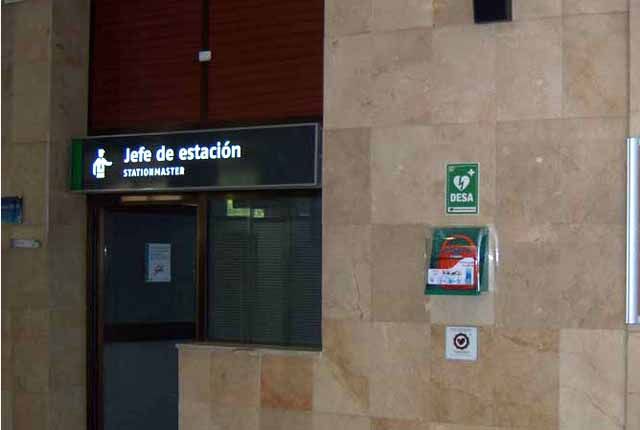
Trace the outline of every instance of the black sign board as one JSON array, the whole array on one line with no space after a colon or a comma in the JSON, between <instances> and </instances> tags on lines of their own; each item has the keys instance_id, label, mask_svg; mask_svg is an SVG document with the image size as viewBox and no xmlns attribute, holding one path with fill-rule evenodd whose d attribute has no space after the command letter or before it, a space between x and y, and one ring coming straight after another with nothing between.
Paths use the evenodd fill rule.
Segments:
<instances>
[{"instance_id":1,"label":"black sign board","mask_svg":"<svg viewBox=\"0 0 640 430\"><path fill-rule=\"evenodd\" d=\"M73 139L72 191L97 192L191 190L274 189L279 188L316 188L320 186L320 127L318 123L275 126L208 130L187 132L134 135L119 135Z\"/></svg>"}]
</instances>

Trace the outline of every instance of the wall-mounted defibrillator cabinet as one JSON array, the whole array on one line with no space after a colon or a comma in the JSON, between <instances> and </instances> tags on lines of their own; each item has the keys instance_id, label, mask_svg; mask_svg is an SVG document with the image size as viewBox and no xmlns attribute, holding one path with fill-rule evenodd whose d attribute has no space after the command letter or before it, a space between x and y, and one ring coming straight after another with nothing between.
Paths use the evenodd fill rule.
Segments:
<instances>
[{"instance_id":1,"label":"wall-mounted defibrillator cabinet","mask_svg":"<svg viewBox=\"0 0 640 430\"><path fill-rule=\"evenodd\" d=\"M479 295L495 289L498 258L497 236L492 226L445 226L428 228L426 236L426 283L425 294L438 295Z\"/></svg>"}]
</instances>

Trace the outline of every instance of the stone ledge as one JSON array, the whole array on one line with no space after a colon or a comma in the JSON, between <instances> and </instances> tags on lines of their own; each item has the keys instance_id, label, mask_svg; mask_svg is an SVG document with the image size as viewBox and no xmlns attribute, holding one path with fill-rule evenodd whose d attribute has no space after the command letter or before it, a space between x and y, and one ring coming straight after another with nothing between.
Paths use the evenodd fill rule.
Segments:
<instances>
[{"instance_id":1,"label":"stone ledge","mask_svg":"<svg viewBox=\"0 0 640 430\"><path fill-rule=\"evenodd\" d=\"M322 354L322 350L306 350L292 349L284 347L273 347L235 344L230 345L224 344L204 342L189 342L185 343L177 343L176 346L178 350L194 350L209 351L245 353L251 355L279 355L302 356L307 356L318 357Z\"/></svg>"}]
</instances>

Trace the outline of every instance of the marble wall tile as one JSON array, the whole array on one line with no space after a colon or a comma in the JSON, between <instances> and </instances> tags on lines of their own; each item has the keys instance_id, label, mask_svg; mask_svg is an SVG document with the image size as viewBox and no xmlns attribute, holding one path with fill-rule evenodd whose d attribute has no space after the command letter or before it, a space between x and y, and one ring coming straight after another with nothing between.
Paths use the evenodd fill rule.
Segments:
<instances>
[{"instance_id":1,"label":"marble wall tile","mask_svg":"<svg viewBox=\"0 0 640 430\"><path fill-rule=\"evenodd\" d=\"M49 304L49 293L45 279L47 275L46 264L46 253L42 248L37 250L32 250L12 249L8 252L4 252L2 256L4 264L8 267L12 267L12 271L2 271L2 298L6 307L11 309L38 308L46 308ZM29 264L24 263L29 260Z\"/></svg>"},{"instance_id":2,"label":"marble wall tile","mask_svg":"<svg viewBox=\"0 0 640 430\"><path fill-rule=\"evenodd\" d=\"M214 406L211 411L211 423L210 430L258 430L260 427L260 409L255 409L239 408L224 406Z\"/></svg>"},{"instance_id":3,"label":"marble wall tile","mask_svg":"<svg viewBox=\"0 0 640 430\"><path fill-rule=\"evenodd\" d=\"M529 0L513 0L512 9L513 19L517 21L542 18L547 17L556 17L562 15L562 0L537 0L533 1Z\"/></svg>"},{"instance_id":4,"label":"marble wall tile","mask_svg":"<svg viewBox=\"0 0 640 430\"><path fill-rule=\"evenodd\" d=\"M76 386L50 392L48 402L50 406L49 427L52 430L81 430L86 428L86 397L85 388Z\"/></svg>"},{"instance_id":5,"label":"marble wall tile","mask_svg":"<svg viewBox=\"0 0 640 430\"><path fill-rule=\"evenodd\" d=\"M502 427L527 427L556 428L558 421L558 401L559 391L558 372L559 334L557 330L534 330L528 329L498 328L493 331L493 348L489 366L491 366L495 385L494 392L495 424Z\"/></svg>"},{"instance_id":6,"label":"marble wall tile","mask_svg":"<svg viewBox=\"0 0 640 430\"><path fill-rule=\"evenodd\" d=\"M623 14L582 15L570 16L564 19L563 36L564 58L563 95L564 117L607 116L624 115L628 109L628 16ZM608 2L597 2L603 4Z\"/></svg>"},{"instance_id":7,"label":"marble wall tile","mask_svg":"<svg viewBox=\"0 0 640 430\"><path fill-rule=\"evenodd\" d=\"M562 24L560 18L547 19L501 25L497 27L497 57L499 64L496 71L497 109L497 119L501 121L535 118L553 118L560 117L562 113Z\"/></svg>"},{"instance_id":8,"label":"marble wall tile","mask_svg":"<svg viewBox=\"0 0 640 430\"><path fill-rule=\"evenodd\" d=\"M372 71L373 58L371 54L373 45L372 35L367 34L327 40L325 59L324 125L328 128L341 128L364 127L370 126L373 106L372 94Z\"/></svg>"},{"instance_id":9,"label":"marble wall tile","mask_svg":"<svg viewBox=\"0 0 640 430\"><path fill-rule=\"evenodd\" d=\"M396 70L400 70L409 65L414 64L418 64L430 61L432 56L432 31L429 27L388 32L377 33L373 35L373 49L372 53L373 57L373 73L378 74Z\"/></svg>"},{"instance_id":10,"label":"marble wall tile","mask_svg":"<svg viewBox=\"0 0 640 430\"><path fill-rule=\"evenodd\" d=\"M261 407L301 410L311 410L313 402L313 382L314 362L312 358L280 355L263 355L261 364L260 385Z\"/></svg>"},{"instance_id":11,"label":"marble wall tile","mask_svg":"<svg viewBox=\"0 0 640 430\"><path fill-rule=\"evenodd\" d=\"M397 223L418 222L427 218L427 214L438 211L431 206L437 206L431 199L432 194L443 190L441 184L433 184L432 169L427 167L427 163L433 165L433 157L429 146L437 141L433 127L403 127L401 128L387 128L375 129L372 134L371 153L372 220L377 223Z\"/></svg>"},{"instance_id":12,"label":"marble wall tile","mask_svg":"<svg viewBox=\"0 0 640 430\"><path fill-rule=\"evenodd\" d=\"M3 58L0 67L0 73L2 73L0 88L2 92L2 100L3 108L0 114L0 125L3 131L1 138L2 142L2 154L7 153L7 149L10 141L10 136L13 136L13 107L14 103L13 98L14 87L13 80L13 64ZM2 162L3 169L6 162ZM3 155L3 160L7 156ZM4 32L4 23L2 29ZM4 185L2 185L3 189L4 191ZM1 37L4 39L4 35Z\"/></svg>"},{"instance_id":13,"label":"marble wall tile","mask_svg":"<svg viewBox=\"0 0 640 430\"><path fill-rule=\"evenodd\" d=\"M479 124L461 124L426 127L395 127L374 129L372 134L371 157L372 217L374 223L396 224L409 223L434 223L446 221L444 204L445 170L447 162L479 161L481 170L480 216L455 218L459 222L486 222L492 219L495 203L495 147L494 126L486 123Z\"/></svg>"},{"instance_id":14,"label":"marble wall tile","mask_svg":"<svg viewBox=\"0 0 640 430\"><path fill-rule=\"evenodd\" d=\"M88 92L88 67L83 64L76 65L64 64L56 64L65 61L73 61L63 57L55 60L51 74L51 89L52 95L57 102L52 104L50 114L50 134L51 140L68 144L69 138L86 135L87 119ZM84 55L84 53L73 53L69 55ZM62 41L61 44L67 44L67 41ZM68 49L75 49L73 46ZM59 49L63 51L64 47Z\"/></svg>"},{"instance_id":15,"label":"marble wall tile","mask_svg":"<svg viewBox=\"0 0 640 430\"><path fill-rule=\"evenodd\" d=\"M445 359L445 325L431 325L431 390L432 422L474 425L493 425L495 418L495 414L493 402L493 392L495 384L491 370L493 336L490 328L479 327L478 338L478 362L449 361Z\"/></svg>"},{"instance_id":16,"label":"marble wall tile","mask_svg":"<svg viewBox=\"0 0 640 430\"><path fill-rule=\"evenodd\" d=\"M206 351L183 349L179 349L179 425L180 429L206 430L211 428L211 393L210 370L211 366L210 353Z\"/></svg>"},{"instance_id":17,"label":"marble wall tile","mask_svg":"<svg viewBox=\"0 0 640 430\"><path fill-rule=\"evenodd\" d=\"M506 429L498 429L497 427L477 426L471 426L454 424L432 423L430 429L431 430L508 430ZM528 429L521 429L524 430L530 430Z\"/></svg>"},{"instance_id":18,"label":"marble wall tile","mask_svg":"<svg viewBox=\"0 0 640 430\"><path fill-rule=\"evenodd\" d=\"M502 327L596 328L621 328L624 320L624 279L625 269L624 246L619 246L624 242L625 226L597 225L541 225L533 228L510 230L497 226L504 234L501 243L501 265L500 282L502 286L496 296L496 323Z\"/></svg>"},{"instance_id":19,"label":"marble wall tile","mask_svg":"<svg viewBox=\"0 0 640 430\"><path fill-rule=\"evenodd\" d=\"M314 374L313 411L357 415L363 415L369 412L369 340L370 324L361 322L334 320L324 319L323 324L323 351L322 356L317 363Z\"/></svg>"},{"instance_id":20,"label":"marble wall tile","mask_svg":"<svg viewBox=\"0 0 640 430\"><path fill-rule=\"evenodd\" d=\"M62 176L59 172L55 174L58 178L49 177L49 191L50 195L49 204L49 217L51 225L56 229L69 232L75 229L74 236L86 235L86 228L82 228L86 224L87 196L80 194L71 194L70 192L61 190ZM74 249L68 251L64 254L68 255L74 252L79 253L84 253L83 244L79 243ZM64 163L55 164L61 166L70 172L70 165L66 159ZM53 183L57 181L57 186L58 190L54 190ZM61 157L50 155L50 160L56 158L56 159Z\"/></svg>"},{"instance_id":21,"label":"marble wall tile","mask_svg":"<svg viewBox=\"0 0 640 430\"><path fill-rule=\"evenodd\" d=\"M78 307L55 308L51 309L50 326L50 385L53 390L63 391L73 387L80 387L84 389L86 382L86 373L80 370L86 369L86 308Z\"/></svg>"},{"instance_id":22,"label":"marble wall tile","mask_svg":"<svg viewBox=\"0 0 640 430\"><path fill-rule=\"evenodd\" d=\"M18 62L25 63L31 63L36 62L45 63L49 60L50 52L50 41L49 36L51 29L51 0L39 0L31 2L29 5L15 5L18 7L12 7L15 30L12 50L16 53L15 57ZM42 96L44 100L48 96L44 94Z\"/></svg>"},{"instance_id":23,"label":"marble wall tile","mask_svg":"<svg viewBox=\"0 0 640 430\"><path fill-rule=\"evenodd\" d=\"M383 126L407 123L429 123L431 115L431 65L427 62L408 65L400 69L380 73L374 76L372 93L374 106L372 117L373 124Z\"/></svg>"},{"instance_id":24,"label":"marble wall tile","mask_svg":"<svg viewBox=\"0 0 640 430\"><path fill-rule=\"evenodd\" d=\"M590 193L583 190L578 184L573 188L568 188L568 195L580 195L577 201L571 202L585 215L573 218L580 222L589 223L624 224L626 205L624 199L626 184L625 170L626 162L625 145L621 144L627 138L628 118L620 118L584 119L568 120L563 123L563 148L576 148L572 155L574 161L580 168L579 177L569 178L577 183L586 184L590 187Z\"/></svg>"},{"instance_id":25,"label":"marble wall tile","mask_svg":"<svg viewBox=\"0 0 640 430\"><path fill-rule=\"evenodd\" d=\"M211 397L211 360L210 353L207 351L184 349L179 349L179 360L180 402L186 404L202 404L204 408L208 411L210 407ZM192 409L196 409L196 405L192 405Z\"/></svg>"},{"instance_id":26,"label":"marble wall tile","mask_svg":"<svg viewBox=\"0 0 640 430\"><path fill-rule=\"evenodd\" d=\"M11 312L11 318L10 326L12 330L11 334L14 340L24 340L42 338L47 338L49 334L49 329L50 309L31 309L27 308Z\"/></svg>"},{"instance_id":27,"label":"marble wall tile","mask_svg":"<svg viewBox=\"0 0 640 430\"><path fill-rule=\"evenodd\" d=\"M498 219L509 224L578 223L625 224L625 174L626 152L623 144L626 132L626 118L615 118L608 118L498 123L497 131L497 173Z\"/></svg>"},{"instance_id":28,"label":"marble wall tile","mask_svg":"<svg viewBox=\"0 0 640 430\"><path fill-rule=\"evenodd\" d=\"M13 342L12 328L13 312L5 308L1 312L1 346L0 350L1 366L1 374L5 376L0 381L1 389L8 394L13 388L14 384L13 355Z\"/></svg>"},{"instance_id":29,"label":"marble wall tile","mask_svg":"<svg viewBox=\"0 0 640 430\"><path fill-rule=\"evenodd\" d=\"M564 195L558 186L567 170L566 166L572 161L570 156L558 157L563 154L558 148L562 140L562 123L558 121L531 121L498 123L496 134L497 147L496 176L498 218L499 222L520 222L524 224L539 222L559 222L567 219L574 214L566 206Z\"/></svg>"},{"instance_id":30,"label":"marble wall tile","mask_svg":"<svg viewBox=\"0 0 640 430\"><path fill-rule=\"evenodd\" d=\"M431 27L433 23L433 14L432 1L428 0L394 0L392 3L387 0L372 0L372 13L371 26L374 31L385 31L402 29L420 27Z\"/></svg>"},{"instance_id":31,"label":"marble wall tile","mask_svg":"<svg viewBox=\"0 0 640 430\"><path fill-rule=\"evenodd\" d=\"M369 31L372 12L372 0L327 0L325 3L326 34L330 37L363 33Z\"/></svg>"},{"instance_id":32,"label":"marble wall tile","mask_svg":"<svg viewBox=\"0 0 640 430\"><path fill-rule=\"evenodd\" d=\"M15 396L14 409L14 424L13 428L16 430L22 430L43 429L48 428L48 395L45 393L31 393L17 392Z\"/></svg>"},{"instance_id":33,"label":"marble wall tile","mask_svg":"<svg viewBox=\"0 0 640 430\"><path fill-rule=\"evenodd\" d=\"M450 25L455 25L474 24L474 19L473 0L433 0L434 27L440 27Z\"/></svg>"},{"instance_id":34,"label":"marble wall tile","mask_svg":"<svg viewBox=\"0 0 640 430\"><path fill-rule=\"evenodd\" d=\"M380 417L428 420L430 415L429 384L430 329L427 324L399 323L374 323L371 330L370 341L370 408L372 416Z\"/></svg>"},{"instance_id":35,"label":"marble wall tile","mask_svg":"<svg viewBox=\"0 0 640 430\"><path fill-rule=\"evenodd\" d=\"M431 112L430 93L432 84L431 79L431 28L420 28L409 30L380 33L373 35L373 99L374 107L372 115L372 123L378 126L392 125L403 123L426 123L430 122Z\"/></svg>"},{"instance_id":36,"label":"marble wall tile","mask_svg":"<svg viewBox=\"0 0 640 430\"><path fill-rule=\"evenodd\" d=\"M67 345L63 346L54 344L51 345L50 360L50 389L62 391L73 388L84 388L86 385L86 373L82 371L86 368L86 346L84 339L72 346Z\"/></svg>"},{"instance_id":37,"label":"marble wall tile","mask_svg":"<svg viewBox=\"0 0 640 430\"><path fill-rule=\"evenodd\" d=\"M625 367L624 332L620 330L567 330L561 330L560 341L560 429L609 430L624 428Z\"/></svg>"},{"instance_id":38,"label":"marble wall tile","mask_svg":"<svg viewBox=\"0 0 640 430\"><path fill-rule=\"evenodd\" d=\"M627 349L627 375L626 424L626 429L640 428L640 366L638 366L638 357L640 357L640 331L629 331Z\"/></svg>"},{"instance_id":39,"label":"marble wall tile","mask_svg":"<svg viewBox=\"0 0 640 430\"><path fill-rule=\"evenodd\" d=\"M313 428L312 414L308 412L262 408L260 412L260 430L279 430L283 429L298 430L308 430Z\"/></svg>"},{"instance_id":40,"label":"marble wall tile","mask_svg":"<svg viewBox=\"0 0 640 430\"><path fill-rule=\"evenodd\" d=\"M400 419L420 419L429 413L428 405L429 391L428 367L426 364L421 368L416 369L414 373L402 372L387 372L379 374L373 374L371 380L371 411L370 416L379 417L386 417Z\"/></svg>"},{"instance_id":41,"label":"marble wall tile","mask_svg":"<svg viewBox=\"0 0 640 430\"><path fill-rule=\"evenodd\" d=\"M14 370L16 389L21 392L38 393L47 393L49 390L49 367L50 361L49 354L50 350L48 340L48 338L33 338L29 339L15 341L13 346Z\"/></svg>"},{"instance_id":42,"label":"marble wall tile","mask_svg":"<svg viewBox=\"0 0 640 430\"><path fill-rule=\"evenodd\" d=\"M370 320L372 295L371 276L371 226L338 226L330 224L324 226L323 233L323 288L322 292L323 312L323 318L330 319Z\"/></svg>"},{"instance_id":43,"label":"marble wall tile","mask_svg":"<svg viewBox=\"0 0 640 430\"><path fill-rule=\"evenodd\" d=\"M3 387L0 393L0 407L3 412L0 418L0 425L5 429L10 430L14 430L14 419L13 414L14 410L13 403L13 390L7 389ZM9 379L4 369L3 370L4 380Z\"/></svg>"},{"instance_id":44,"label":"marble wall tile","mask_svg":"<svg viewBox=\"0 0 640 430\"><path fill-rule=\"evenodd\" d=\"M628 0L608 0L604 1L598 0L564 0L564 13L568 15L575 14L596 14L614 12L624 12L628 11Z\"/></svg>"},{"instance_id":45,"label":"marble wall tile","mask_svg":"<svg viewBox=\"0 0 640 430\"><path fill-rule=\"evenodd\" d=\"M9 69L13 67L13 61L15 57L15 48L16 40L15 42L16 24L16 8L5 8L1 17L1 30L0 30L3 42L0 48L1 57L3 66L10 65ZM3 85L3 102L5 94ZM3 75L2 85L6 84L5 83Z\"/></svg>"},{"instance_id":46,"label":"marble wall tile","mask_svg":"<svg viewBox=\"0 0 640 430\"><path fill-rule=\"evenodd\" d=\"M89 61L89 41L86 36L90 31L90 14L91 4L85 0L68 0L64 2L52 2L51 12L52 32L51 38L54 43L52 54L54 65L54 69L62 69L61 65L64 65L86 70ZM88 79L84 79L76 84L84 84Z\"/></svg>"},{"instance_id":47,"label":"marble wall tile","mask_svg":"<svg viewBox=\"0 0 640 430\"><path fill-rule=\"evenodd\" d=\"M200 430L210 430L212 426L211 419L211 405L199 401L184 399L181 394L179 405L179 429Z\"/></svg>"},{"instance_id":48,"label":"marble wall tile","mask_svg":"<svg viewBox=\"0 0 640 430\"><path fill-rule=\"evenodd\" d=\"M85 258L86 254L86 230L85 225L86 217L76 221L75 225L56 225L50 228L48 233L49 239L48 249L49 253L49 302L52 307L84 309L86 298L85 276L86 272ZM73 217L86 216L85 207ZM68 243L73 243L78 246L68 246Z\"/></svg>"},{"instance_id":49,"label":"marble wall tile","mask_svg":"<svg viewBox=\"0 0 640 430\"><path fill-rule=\"evenodd\" d=\"M433 62L432 123L457 123L495 120L496 116L495 90L496 52L495 26L464 25L436 28L433 32Z\"/></svg>"},{"instance_id":50,"label":"marble wall tile","mask_svg":"<svg viewBox=\"0 0 640 430\"><path fill-rule=\"evenodd\" d=\"M640 428L640 407L636 406L640 404L640 394L636 393L632 393L628 395L627 403L628 405L627 409L626 428L629 429Z\"/></svg>"},{"instance_id":51,"label":"marble wall tile","mask_svg":"<svg viewBox=\"0 0 640 430\"><path fill-rule=\"evenodd\" d=\"M627 357L629 365L628 370L628 382L627 391L630 393L640 394L640 367L636 359L640 358L640 331L630 331L628 337L628 348Z\"/></svg>"},{"instance_id":52,"label":"marble wall tile","mask_svg":"<svg viewBox=\"0 0 640 430\"><path fill-rule=\"evenodd\" d=\"M629 134L632 136L636 136L640 135L640 112L636 112L638 113L632 113L630 116Z\"/></svg>"},{"instance_id":53,"label":"marble wall tile","mask_svg":"<svg viewBox=\"0 0 640 430\"><path fill-rule=\"evenodd\" d=\"M374 418L372 421L372 430L430 430L430 425L428 421L410 420L395 419L379 418Z\"/></svg>"},{"instance_id":54,"label":"marble wall tile","mask_svg":"<svg viewBox=\"0 0 640 430\"><path fill-rule=\"evenodd\" d=\"M370 156L370 129L342 129L340 130L328 130L325 134L323 154L324 161L323 188L323 220L326 225L349 224L369 224L371 216L371 200L369 166Z\"/></svg>"},{"instance_id":55,"label":"marble wall tile","mask_svg":"<svg viewBox=\"0 0 640 430\"><path fill-rule=\"evenodd\" d=\"M377 321L407 321L420 322L429 320L424 305L424 272L425 250L424 227L420 225L374 225L372 236L372 320Z\"/></svg>"},{"instance_id":56,"label":"marble wall tile","mask_svg":"<svg viewBox=\"0 0 640 430\"><path fill-rule=\"evenodd\" d=\"M491 292L477 297L436 295L429 296L429 311L431 323L438 324L477 325L493 325L495 322L495 293Z\"/></svg>"},{"instance_id":57,"label":"marble wall tile","mask_svg":"<svg viewBox=\"0 0 640 430\"><path fill-rule=\"evenodd\" d=\"M370 418L366 417L326 414L313 414L312 419L312 430L334 430L338 429L353 430L371 430L371 425Z\"/></svg>"},{"instance_id":58,"label":"marble wall tile","mask_svg":"<svg viewBox=\"0 0 640 430\"><path fill-rule=\"evenodd\" d=\"M50 104L46 102L50 87L50 67L48 62L15 63L13 73L14 87L13 108L13 123L11 128L13 132L11 139L15 142L22 143L47 142L49 138Z\"/></svg>"},{"instance_id":59,"label":"marble wall tile","mask_svg":"<svg viewBox=\"0 0 640 430\"><path fill-rule=\"evenodd\" d=\"M210 362L211 400L213 405L223 408L236 408L257 409L260 404L260 365L258 356L244 352L216 352L210 354Z\"/></svg>"}]
</instances>

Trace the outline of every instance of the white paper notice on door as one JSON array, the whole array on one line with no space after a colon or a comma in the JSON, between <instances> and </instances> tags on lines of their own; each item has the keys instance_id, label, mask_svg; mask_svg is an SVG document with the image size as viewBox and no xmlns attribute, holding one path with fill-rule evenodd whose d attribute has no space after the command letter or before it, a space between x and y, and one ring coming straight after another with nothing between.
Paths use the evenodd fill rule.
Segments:
<instances>
[{"instance_id":1,"label":"white paper notice on door","mask_svg":"<svg viewBox=\"0 0 640 430\"><path fill-rule=\"evenodd\" d=\"M146 282L171 282L171 244L165 243L148 243L146 246L146 261L147 265L146 270Z\"/></svg>"}]
</instances>

